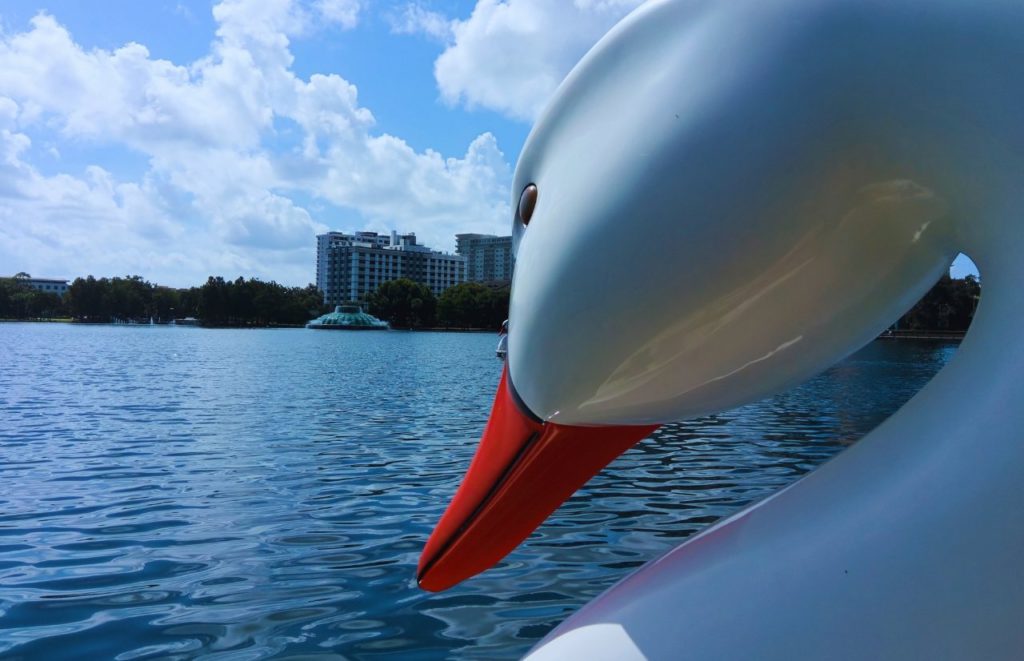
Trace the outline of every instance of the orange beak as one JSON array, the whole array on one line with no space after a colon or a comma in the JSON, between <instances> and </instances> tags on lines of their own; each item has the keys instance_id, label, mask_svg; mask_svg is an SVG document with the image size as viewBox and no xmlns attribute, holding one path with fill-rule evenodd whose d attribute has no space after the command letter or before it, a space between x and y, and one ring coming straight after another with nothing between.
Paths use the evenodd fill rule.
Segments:
<instances>
[{"instance_id":1,"label":"orange beak","mask_svg":"<svg viewBox=\"0 0 1024 661\"><path fill-rule=\"evenodd\" d=\"M444 590L494 565L510 552L581 486L615 458L651 433L658 426L582 427L545 423L532 416L516 396L509 382L506 367L502 375L491 414L479 446L462 483L429 539L419 561L417 576L420 587L430 591Z\"/></svg>"}]
</instances>

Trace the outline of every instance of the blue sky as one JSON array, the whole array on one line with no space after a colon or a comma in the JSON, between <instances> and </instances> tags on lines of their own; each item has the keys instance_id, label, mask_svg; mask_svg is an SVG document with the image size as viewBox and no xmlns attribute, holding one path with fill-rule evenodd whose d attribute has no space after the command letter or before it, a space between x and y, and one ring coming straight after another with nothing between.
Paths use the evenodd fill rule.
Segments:
<instances>
[{"instance_id":1,"label":"blue sky","mask_svg":"<svg viewBox=\"0 0 1024 661\"><path fill-rule=\"evenodd\" d=\"M416 150L434 149L444 154L459 153L480 133L493 132L506 155L514 161L529 131L529 121L510 119L486 108L469 110L460 104L442 103L433 74L434 61L444 49L444 43L419 35L394 34L387 16L400 13L407 3L376 3L372 12L364 12L356 29L346 30L336 26L308 34L291 45L295 60L292 70L300 77L329 72L338 74L358 87L360 104L372 109L382 130L402 137ZM180 63L191 62L207 54L217 26L212 14L210 1L185 0L178 2L159 0L150 1L102 0L103 13L98 13L94 4L73 0L16 0L0 9L0 23L7 34L27 29L32 18L42 10L51 14L72 33L76 42L86 48L115 49L133 40L146 46L153 57ZM466 18L472 13L475 2L447 0L442 4L448 16ZM141 168L145 163L124 153L121 158L104 153L103 159L113 167ZM94 148L89 148L81 161L87 165Z\"/></svg>"},{"instance_id":2,"label":"blue sky","mask_svg":"<svg viewBox=\"0 0 1024 661\"><path fill-rule=\"evenodd\" d=\"M565 74L597 39L642 0L456 0L439 3L399 0L111 0L9 0L0 6L0 273L23 271L46 277L140 275L163 284L187 287L211 275L254 276L299 286L313 280L315 234L330 229L414 230L427 245L451 251L456 231L507 233L511 172L533 119Z\"/></svg>"},{"instance_id":3,"label":"blue sky","mask_svg":"<svg viewBox=\"0 0 1024 661\"><path fill-rule=\"evenodd\" d=\"M68 0L17 0L0 5L0 270L56 277L137 273L159 283L183 286L203 281L209 274L254 276L296 285L313 280L315 234L330 229L414 230L425 244L450 251L456 231L507 233L511 171L534 118L561 79L584 52L640 0L471 0L440 3L400 0L106 0L101 4Z\"/></svg>"}]
</instances>

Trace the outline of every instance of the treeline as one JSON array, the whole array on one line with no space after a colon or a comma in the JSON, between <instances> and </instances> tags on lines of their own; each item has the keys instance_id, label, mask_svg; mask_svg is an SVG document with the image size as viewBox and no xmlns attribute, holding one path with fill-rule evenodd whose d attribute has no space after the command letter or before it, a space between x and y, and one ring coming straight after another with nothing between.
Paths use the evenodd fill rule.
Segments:
<instances>
[{"instance_id":1,"label":"treeline","mask_svg":"<svg viewBox=\"0 0 1024 661\"><path fill-rule=\"evenodd\" d=\"M980 297L981 288L978 280L973 274L957 280L946 275L910 310L903 316L894 327L900 330L915 330L930 331L934 330L957 331L966 331L970 325Z\"/></svg>"},{"instance_id":2,"label":"treeline","mask_svg":"<svg viewBox=\"0 0 1024 661\"><path fill-rule=\"evenodd\" d=\"M0 319L52 319L66 317L65 305L60 296L54 293L41 291L30 286L19 278L0 278Z\"/></svg>"},{"instance_id":3,"label":"treeline","mask_svg":"<svg viewBox=\"0 0 1024 661\"><path fill-rule=\"evenodd\" d=\"M209 326L247 326L300 325L325 312L321 293L314 286L290 287L254 279L210 277L203 285L182 290L155 285L138 276L75 279L63 299L54 293L36 290L28 284L25 277L0 278L0 319L41 319L72 318L78 321L102 323L124 321L165 323L175 319L192 317ZM407 279L386 282L363 299L367 311L399 328L497 329L508 314L509 286L466 283L450 288L436 298L426 286ZM901 330L935 330L962 331L968 329L980 297L980 283L974 275L958 280L945 275L923 298L894 325Z\"/></svg>"},{"instance_id":4,"label":"treeline","mask_svg":"<svg viewBox=\"0 0 1024 661\"><path fill-rule=\"evenodd\" d=\"M136 275L132 276L96 279L92 276L74 279L65 296L65 302L68 315L80 322L105 323L120 321L145 321L168 322L177 317L195 316L194 312L196 307L193 290L181 290L155 285Z\"/></svg>"},{"instance_id":5,"label":"treeline","mask_svg":"<svg viewBox=\"0 0 1024 661\"><path fill-rule=\"evenodd\" d=\"M497 329L508 314L509 289L507 285L488 285L477 283L464 283L447 289L437 298L428 287L408 279L399 279L381 284L376 291L365 295L364 302L367 312L390 323L395 328L418 328Z\"/></svg>"},{"instance_id":6,"label":"treeline","mask_svg":"<svg viewBox=\"0 0 1024 661\"><path fill-rule=\"evenodd\" d=\"M283 286L274 282L239 278L233 281L211 276L202 286L185 289L177 289L155 285L137 276L96 279L91 276L76 279L70 286L64 302L67 315L81 322L106 323L118 321L167 323L173 320L193 317L206 326L248 326L301 325L323 312L322 296L313 284L303 288Z\"/></svg>"},{"instance_id":7,"label":"treeline","mask_svg":"<svg viewBox=\"0 0 1024 661\"><path fill-rule=\"evenodd\" d=\"M244 280L240 277L234 281L226 281L220 277L210 277L202 287L198 288L196 315L204 325L236 326L301 325L325 312L322 293L312 284L303 287L285 287L274 282L265 282L255 279Z\"/></svg>"},{"instance_id":8,"label":"treeline","mask_svg":"<svg viewBox=\"0 0 1024 661\"><path fill-rule=\"evenodd\" d=\"M466 283L445 290L439 297L435 297L427 287L406 278L383 283L375 292L365 296L364 303L368 312L387 321L395 328L422 328L497 329L508 314L509 286ZM910 310L893 327L903 330L929 330L964 331L969 327L980 296L980 283L976 276L955 279L946 275Z\"/></svg>"}]
</instances>

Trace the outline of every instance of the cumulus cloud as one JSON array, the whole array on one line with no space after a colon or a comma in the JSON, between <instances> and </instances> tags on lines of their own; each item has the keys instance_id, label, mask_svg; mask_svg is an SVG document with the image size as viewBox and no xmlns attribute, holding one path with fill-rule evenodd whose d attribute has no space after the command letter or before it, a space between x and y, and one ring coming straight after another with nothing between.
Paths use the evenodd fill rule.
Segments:
<instances>
[{"instance_id":1,"label":"cumulus cloud","mask_svg":"<svg viewBox=\"0 0 1024 661\"><path fill-rule=\"evenodd\" d=\"M82 48L56 17L40 13L25 32L0 34L0 264L39 274L60 275L137 273L173 284L197 283L211 273L257 275L300 285L312 280L314 236L340 211L380 229L414 230L429 244L449 248L455 231L504 231L510 168L492 134L480 135L462 155L445 157L433 151L417 152L399 137L378 131L371 111L359 105L357 88L335 74L295 75L290 44L319 19L352 28L362 7L358 0L316 0L302 5L293 0L223 0L212 9L218 27L208 55L192 63L179 63L153 58L144 45L131 43L113 50ZM35 164L30 134L51 134L73 143L127 149L146 156L147 169L138 181L120 180L100 167L46 177ZM284 129L296 132L295 145L271 150L265 144ZM311 199L327 216L306 207Z\"/></svg>"},{"instance_id":2,"label":"cumulus cloud","mask_svg":"<svg viewBox=\"0 0 1024 661\"><path fill-rule=\"evenodd\" d=\"M557 86L580 58L619 20L645 0L479 0L469 19L451 23L452 43L435 62L435 76L443 98L450 103L492 109L515 119L530 120L536 117Z\"/></svg>"},{"instance_id":3,"label":"cumulus cloud","mask_svg":"<svg viewBox=\"0 0 1024 661\"><path fill-rule=\"evenodd\" d=\"M350 29L356 26L362 6L360 0L319 0L316 4L316 8L320 14L328 21L337 24L346 29Z\"/></svg>"},{"instance_id":4,"label":"cumulus cloud","mask_svg":"<svg viewBox=\"0 0 1024 661\"><path fill-rule=\"evenodd\" d=\"M79 178L67 175L43 176L21 158L31 145L29 137L4 129L0 134L0 263L12 267L23 265L34 269L37 274L65 274L67 265L92 261L117 265L106 274L145 273L154 268L195 267L193 252L175 249L186 229L168 215L150 178L137 183L116 181L108 172L97 166L89 166Z\"/></svg>"},{"instance_id":5,"label":"cumulus cloud","mask_svg":"<svg viewBox=\"0 0 1024 661\"><path fill-rule=\"evenodd\" d=\"M14 120L17 118L19 110L18 104L11 99L4 97L0 97L0 126L7 126L13 124Z\"/></svg>"},{"instance_id":6,"label":"cumulus cloud","mask_svg":"<svg viewBox=\"0 0 1024 661\"><path fill-rule=\"evenodd\" d=\"M420 4L410 3L403 7L401 11L390 14L388 18L393 34L422 34L435 40L447 43L453 38L453 21L441 13L426 8Z\"/></svg>"}]
</instances>

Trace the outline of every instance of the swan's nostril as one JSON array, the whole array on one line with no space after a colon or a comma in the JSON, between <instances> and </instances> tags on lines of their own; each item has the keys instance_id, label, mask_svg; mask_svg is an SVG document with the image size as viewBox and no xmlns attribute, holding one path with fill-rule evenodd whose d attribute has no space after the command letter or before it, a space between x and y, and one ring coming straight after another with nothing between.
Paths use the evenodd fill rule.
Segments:
<instances>
[{"instance_id":1,"label":"swan's nostril","mask_svg":"<svg viewBox=\"0 0 1024 661\"><path fill-rule=\"evenodd\" d=\"M536 184L528 184L523 191L519 203L518 214L524 225L528 225L535 209L538 197L538 190Z\"/></svg>"}]
</instances>

